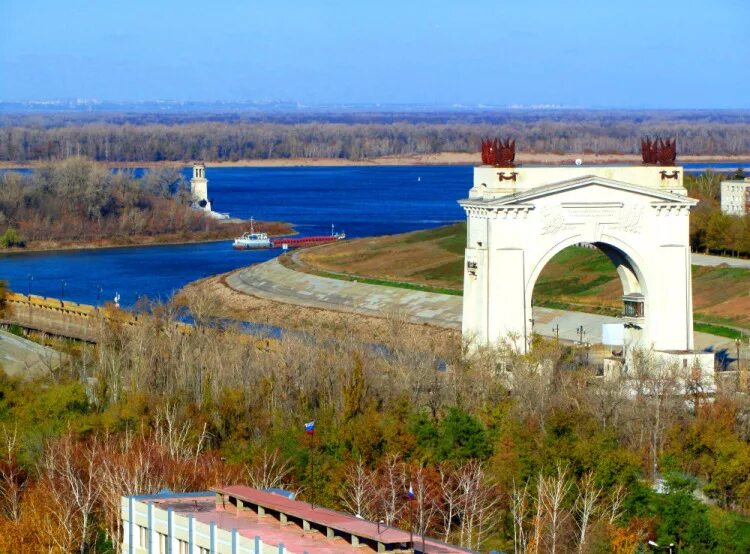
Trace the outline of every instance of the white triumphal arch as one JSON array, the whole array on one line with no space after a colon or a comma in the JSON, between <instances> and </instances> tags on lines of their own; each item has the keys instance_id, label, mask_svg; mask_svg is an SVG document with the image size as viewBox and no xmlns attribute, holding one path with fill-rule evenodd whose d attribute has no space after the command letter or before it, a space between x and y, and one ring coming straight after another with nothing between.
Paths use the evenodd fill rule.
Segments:
<instances>
[{"instance_id":1,"label":"white triumphal arch","mask_svg":"<svg viewBox=\"0 0 750 554\"><path fill-rule=\"evenodd\" d=\"M531 303L534 284L548 260L565 248L580 243L590 243L601 249L615 264L623 286L623 315L626 347L637 345L663 351L687 351L693 349L691 272L689 237L689 211L697 202L686 195L681 167L648 165L620 166L541 166L497 167L484 165L474 169L474 182L468 198L460 202L467 214L467 244L464 273L463 336L477 344L494 344L502 340L512 340L518 350L527 351L533 323Z\"/></svg>"}]
</instances>

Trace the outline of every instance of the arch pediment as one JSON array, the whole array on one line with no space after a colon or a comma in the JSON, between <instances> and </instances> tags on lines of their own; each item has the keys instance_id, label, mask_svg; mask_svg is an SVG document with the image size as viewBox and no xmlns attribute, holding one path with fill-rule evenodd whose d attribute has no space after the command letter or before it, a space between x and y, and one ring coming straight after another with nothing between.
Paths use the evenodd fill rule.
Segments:
<instances>
[{"instance_id":1,"label":"arch pediment","mask_svg":"<svg viewBox=\"0 0 750 554\"><path fill-rule=\"evenodd\" d=\"M478 198L462 200L458 203L465 207L479 206L487 208L497 207L498 208L505 207L532 208L535 202L544 198L557 197L561 202L573 193L588 187L598 187L642 197L644 201L649 201L655 205L662 205L666 204L674 206L691 207L696 205L698 201L687 196L650 187L605 178L592 175L549 184L518 192L497 198L482 199Z\"/></svg>"}]
</instances>

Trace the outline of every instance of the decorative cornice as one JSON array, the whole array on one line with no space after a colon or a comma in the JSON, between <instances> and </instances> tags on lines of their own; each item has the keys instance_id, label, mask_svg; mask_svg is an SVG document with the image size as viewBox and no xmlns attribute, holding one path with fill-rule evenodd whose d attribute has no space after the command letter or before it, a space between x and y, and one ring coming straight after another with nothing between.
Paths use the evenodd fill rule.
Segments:
<instances>
[{"instance_id":1,"label":"decorative cornice","mask_svg":"<svg viewBox=\"0 0 750 554\"><path fill-rule=\"evenodd\" d=\"M682 204L671 202L651 202L651 208L657 211L656 216L686 215L689 215L691 205Z\"/></svg>"}]
</instances>

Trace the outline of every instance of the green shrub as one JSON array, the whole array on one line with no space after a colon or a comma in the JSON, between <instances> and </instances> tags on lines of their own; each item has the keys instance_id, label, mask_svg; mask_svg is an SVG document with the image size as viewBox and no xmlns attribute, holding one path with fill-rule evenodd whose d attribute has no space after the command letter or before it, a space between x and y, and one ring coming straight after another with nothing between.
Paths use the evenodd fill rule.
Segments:
<instances>
[{"instance_id":1,"label":"green shrub","mask_svg":"<svg viewBox=\"0 0 750 554\"><path fill-rule=\"evenodd\" d=\"M0 237L0 246L8 248L13 247L25 247L25 242L21 238L17 231L13 228L9 227Z\"/></svg>"}]
</instances>

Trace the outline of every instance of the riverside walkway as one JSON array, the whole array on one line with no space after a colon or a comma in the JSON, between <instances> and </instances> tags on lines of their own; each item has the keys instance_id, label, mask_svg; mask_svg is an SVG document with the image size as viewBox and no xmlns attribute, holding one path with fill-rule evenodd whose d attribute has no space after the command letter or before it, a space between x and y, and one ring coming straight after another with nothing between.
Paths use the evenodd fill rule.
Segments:
<instances>
[{"instance_id":1,"label":"riverside walkway","mask_svg":"<svg viewBox=\"0 0 750 554\"><path fill-rule=\"evenodd\" d=\"M457 296L328 278L293 270L283 266L276 258L269 261L235 271L226 278L227 284L235 290L265 299L309 307L343 311L381 317L387 314L398 314L412 321L453 329L461 329L462 296ZM571 341L579 340L576 328L582 325L586 332L584 342L597 343L601 341L601 323L619 323L617 318L599 315L534 307L534 330L544 336L554 337L557 328L561 339Z\"/></svg>"},{"instance_id":2,"label":"riverside walkway","mask_svg":"<svg viewBox=\"0 0 750 554\"><path fill-rule=\"evenodd\" d=\"M342 311L380 317L390 314L398 314L414 322L430 324L440 327L461 330L462 296L457 296L328 278L289 269L275 259L234 271L227 276L226 282L232 289L264 299L314 308ZM582 325L585 333L582 341L594 344L601 343L601 326L605 323L621 323L619 318L588 313L533 307L534 331L543 336L552 337L558 336L563 340L577 343L580 339L577 329ZM696 332L695 337L696 348L734 344L734 340ZM709 256L707 260L692 261L700 265L709 265L716 262L712 257L725 262L726 258ZM749 260L738 260L749 264Z\"/></svg>"}]
</instances>

